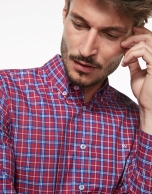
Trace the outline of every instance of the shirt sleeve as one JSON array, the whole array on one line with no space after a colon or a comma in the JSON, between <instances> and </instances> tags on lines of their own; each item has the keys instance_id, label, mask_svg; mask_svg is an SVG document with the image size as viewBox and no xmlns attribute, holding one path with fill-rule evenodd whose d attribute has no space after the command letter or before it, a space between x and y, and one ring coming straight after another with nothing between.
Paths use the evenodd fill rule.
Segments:
<instances>
[{"instance_id":1,"label":"shirt sleeve","mask_svg":"<svg viewBox=\"0 0 152 194\"><path fill-rule=\"evenodd\" d=\"M132 158L132 159L127 166L126 173L123 180L122 181L122 186L119 191L118 193L123 194L121 193L138 194L148 194L152 193L152 135L149 135L141 131L139 135L138 143L137 146L137 150Z\"/></svg>"},{"instance_id":2,"label":"shirt sleeve","mask_svg":"<svg viewBox=\"0 0 152 194\"><path fill-rule=\"evenodd\" d=\"M11 139L11 131L10 118L8 108L8 96L6 92L5 84L0 79L0 193L3 194L12 194L16 193L15 189L14 188L14 183L15 167L13 145Z\"/></svg>"}]
</instances>

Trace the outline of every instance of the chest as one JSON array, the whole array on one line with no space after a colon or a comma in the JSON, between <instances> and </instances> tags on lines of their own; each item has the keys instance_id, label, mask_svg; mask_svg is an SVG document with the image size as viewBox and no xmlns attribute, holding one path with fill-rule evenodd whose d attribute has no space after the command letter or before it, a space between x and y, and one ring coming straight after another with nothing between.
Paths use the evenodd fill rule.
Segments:
<instances>
[{"instance_id":1,"label":"chest","mask_svg":"<svg viewBox=\"0 0 152 194\"><path fill-rule=\"evenodd\" d=\"M118 111L113 111L108 107L104 106L99 108L94 108L88 105L88 106L73 103L71 99L67 100L59 96L61 95L57 93L49 96L40 96L36 95L22 98L18 103L12 105L12 110L11 114L12 122L12 135L14 143L14 147L16 158L16 185L20 185L20 181L24 183L23 190L27 182L34 182L38 188L41 181L42 192L44 188L58 193L61 190L70 191L78 191L82 189L86 192L93 191L99 192L100 191L111 191L118 183L124 169L126 160L129 154L132 145L133 133L132 131L128 131L131 120L127 119L123 114ZM21 189L21 185L17 187Z\"/></svg>"}]
</instances>

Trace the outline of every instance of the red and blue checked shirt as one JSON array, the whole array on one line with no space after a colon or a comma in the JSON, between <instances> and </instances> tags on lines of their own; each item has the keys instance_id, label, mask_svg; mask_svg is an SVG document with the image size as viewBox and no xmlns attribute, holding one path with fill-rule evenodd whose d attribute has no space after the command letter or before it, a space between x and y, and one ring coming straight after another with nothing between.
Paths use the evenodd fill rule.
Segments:
<instances>
[{"instance_id":1,"label":"red and blue checked shirt","mask_svg":"<svg viewBox=\"0 0 152 194\"><path fill-rule=\"evenodd\" d=\"M60 56L57 55L42 67L23 70L2 70L0 73L0 194L12 194L16 193L23 194L97 194L123 193L146 194L152 193L152 137L139 130L139 114L137 105L125 96L109 86L107 80L104 85L94 96L91 102L85 104L82 91L79 87L71 85L66 77L62 61Z\"/></svg>"}]
</instances>

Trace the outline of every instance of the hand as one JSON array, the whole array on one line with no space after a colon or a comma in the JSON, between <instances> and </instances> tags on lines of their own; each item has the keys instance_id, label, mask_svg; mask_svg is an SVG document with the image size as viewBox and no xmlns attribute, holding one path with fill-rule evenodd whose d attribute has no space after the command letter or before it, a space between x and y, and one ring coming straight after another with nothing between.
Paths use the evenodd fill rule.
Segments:
<instances>
[{"instance_id":1,"label":"hand","mask_svg":"<svg viewBox=\"0 0 152 194\"><path fill-rule=\"evenodd\" d=\"M131 36L121 43L121 45L126 51L124 55L124 59L122 63L123 66L128 66L130 70L131 78L131 84L132 90L134 94L138 101L140 110L141 127L143 131L147 133L152 134L152 32L143 27L134 27L133 29L134 35ZM143 70L140 67L138 60L141 56L146 63L147 68Z\"/></svg>"}]
</instances>

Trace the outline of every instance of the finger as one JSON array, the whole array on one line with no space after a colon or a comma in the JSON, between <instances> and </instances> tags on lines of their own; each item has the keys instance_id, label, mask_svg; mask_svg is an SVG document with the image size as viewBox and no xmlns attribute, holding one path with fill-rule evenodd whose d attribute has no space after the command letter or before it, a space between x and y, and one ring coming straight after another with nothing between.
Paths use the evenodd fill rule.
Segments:
<instances>
[{"instance_id":1,"label":"finger","mask_svg":"<svg viewBox=\"0 0 152 194\"><path fill-rule=\"evenodd\" d=\"M138 62L134 62L136 63L132 63L128 65L130 72L131 77L137 73L135 72L139 72L142 71L142 70Z\"/></svg>"},{"instance_id":2,"label":"finger","mask_svg":"<svg viewBox=\"0 0 152 194\"><path fill-rule=\"evenodd\" d=\"M126 57L127 55L130 51L132 51L137 49L141 49L146 48L148 50L150 50L148 51L152 53L152 47L148 45L148 44L143 41L139 42L138 44L136 44L129 49L127 49L127 51L125 53Z\"/></svg>"},{"instance_id":3,"label":"finger","mask_svg":"<svg viewBox=\"0 0 152 194\"><path fill-rule=\"evenodd\" d=\"M138 58L142 57L142 58L146 63L147 65L151 65L152 67L152 53L146 48L139 48L141 49L132 50L127 53L126 54L123 60L123 62L124 66L128 66L129 64L134 63L138 61Z\"/></svg>"},{"instance_id":4,"label":"finger","mask_svg":"<svg viewBox=\"0 0 152 194\"><path fill-rule=\"evenodd\" d=\"M135 30L137 34L138 31L138 34L133 35L127 38L125 41L121 42L121 46L124 48L130 48L136 44L142 41L146 42L147 44L152 46L152 35L151 31L148 30L144 28L134 28L134 32Z\"/></svg>"},{"instance_id":5,"label":"finger","mask_svg":"<svg viewBox=\"0 0 152 194\"><path fill-rule=\"evenodd\" d=\"M145 52L148 50L152 55L152 47L151 47L144 42L141 42L135 45L130 49L127 49L125 53L124 52L124 56L125 56L123 61L122 62L122 66L128 66L127 62L128 56L128 55L131 56L134 50L136 53L136 50L141 50L142 49L141 53L142 52L143 52L143 49L144 47L146 51L144 51ZM129 63L133 63L138 61L136 57L134 55L132 59L132 60L129 61ZM139 56L138 58L143 56L143 53L142 53L140 57L140 52L139 54L138 52Z\"/></svg>"},{"instance_id":6,"label":"finger","mask_svg":"<svg viewBox=\"0 0 152 194\"><path fill-rule=\"evenodd\" d=\"M151 33L151 31L144 27L135 27L137 26L133 27L133 32L136 34L146 34Z\"/></svg>"},{"instance_id":7,"label":"finger","mask_svg":"<svg viewBox=\"0 0 152 194\"><path fill-rule=\"evenodd\" d=\"M150 34L143 34L141 35L137 34L139 35L134 35L130 37L121 43L121 46L124 48L130 48L136 44L137 44L142 41L146 43L151 46L152 46L152 35Z\"/></svg>"},{"instance_id":8,"label":"finger","mask_svg":"<svg viewBox=\"0 0 152 194\"><path fill-rule=\"evenodd\" d=\"M130 57L126 58L125 56L124 59L123 59L121 64L123 67L130 66L132 64L138 63L137 64L139 63L138 58L137 58L133 56L132 57L128 58ZM140 65L139 66L140 68Z\"/></svg>"}]
</instances>

